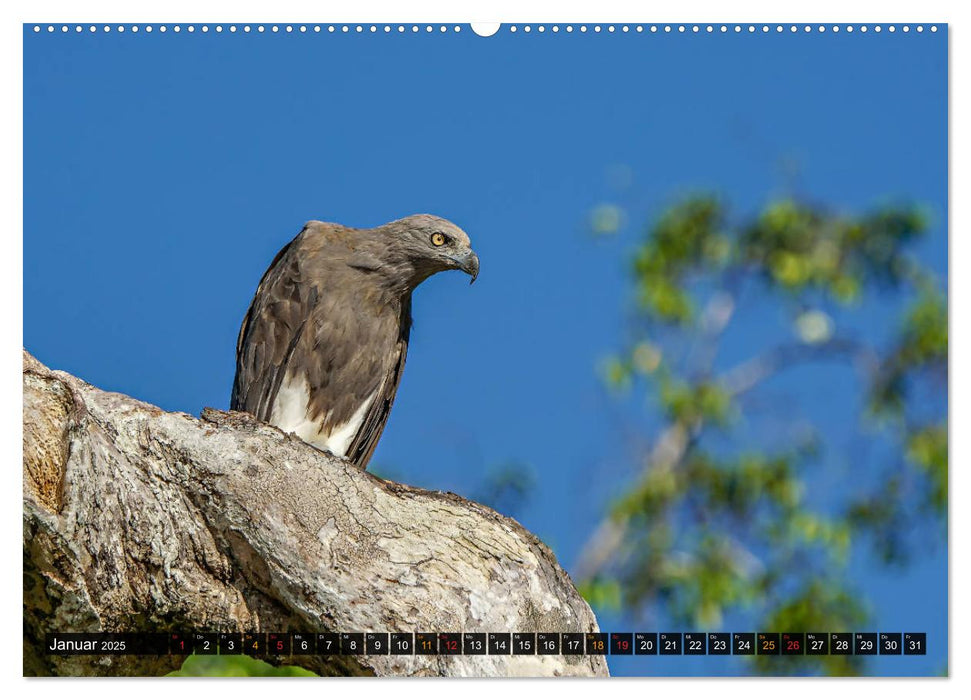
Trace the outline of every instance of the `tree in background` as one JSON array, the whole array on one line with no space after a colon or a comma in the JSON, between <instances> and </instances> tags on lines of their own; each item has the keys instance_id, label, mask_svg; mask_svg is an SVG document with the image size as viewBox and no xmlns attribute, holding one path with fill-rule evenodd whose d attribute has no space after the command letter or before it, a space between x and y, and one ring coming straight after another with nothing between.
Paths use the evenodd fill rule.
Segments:
<instances>
[{"instance_id":1,"label":"tree in background","mask_svg":"<svg viewBox=\"0 0 971 700\"><path fill-rule=\"evenodd\" d=\"M724 614L745 609L759 618L759 628L780 631L853 631L866 623L866 601L844 578L845 565L853 548L868 545L888 566L904 566L928 542L946 543L947 475L947 301L939 280L913 256L914 244L928 231L927 219L916 206L888 207L857 215L838 214L818 205L786 198L771 202L753 216L734 220L726 204L713 195L691 196L663 212L637 244L632 263L635 306L622 350L604 364L606 381L614 391L645 398L651 408L633 430L646 442L635 457L637 472L585 546L576 571L589 602L633 611L660 610L685 628L718 629ZM837 393L855 392L862 404L856 434L864 449L849 454L800 416L800 388L792 389L784 405L767 403L767 386L794 373L804 390L807 365L840 363L852 369L854 382ZM858 673L860 656L755 657L756 671ZM619 210L598 209L593 230L616 231ZM820 473L836 456L846 464L836 483L820 486ZM746 313L759 315L758 332L732 330ZM896 319L880 326L886 338L866 326L881 313ZM739 360L725 361L721 350L730 338ZM759 431L769 413L772 428Z\"/></svg>"}]
</instances>

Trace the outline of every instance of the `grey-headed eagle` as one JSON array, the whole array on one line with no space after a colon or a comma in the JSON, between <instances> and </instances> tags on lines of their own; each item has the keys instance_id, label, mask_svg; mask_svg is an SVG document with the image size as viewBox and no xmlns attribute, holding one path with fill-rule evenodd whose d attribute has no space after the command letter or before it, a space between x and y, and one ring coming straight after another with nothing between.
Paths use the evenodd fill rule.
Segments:
<instances>
[{"instance_id":1,"label":"grey-headed eagle","mask_svg":"<svg viewBox=\"0 0 971 700\"><path fill-rule=\"evenodd\" d=\"M437 272L453 269L465 270L475 282L480 263L465 232L446 219L424 214L406 217L369 230L310 220L293 240L280 250L263 276L241 326L237 342L236 371L230 408L247 412L321 449L346 459L365 469L388 419L404 367L411 324L411 294L420 283Z\"/></svg>"}]
</instances>

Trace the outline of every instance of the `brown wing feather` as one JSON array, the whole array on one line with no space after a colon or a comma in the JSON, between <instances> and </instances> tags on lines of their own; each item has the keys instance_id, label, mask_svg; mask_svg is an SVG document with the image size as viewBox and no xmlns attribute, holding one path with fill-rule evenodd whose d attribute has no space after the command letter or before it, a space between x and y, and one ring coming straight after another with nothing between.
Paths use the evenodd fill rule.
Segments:
<instances>
[{"instance_id":1,"label":"brown wing feather","mask_svg":"<svg viewBox=\"0 0 971 700\"><path fill-rule=\"evenodd\" d=\"M406 308L403 314L401 335L394 351L395 355L378 391L357 433L348 448L347 458L361 469L366 469L388 419L401 379L406 358L410 323L410 308Z\"/></svg>"},{"instance_id":2,"label":"brown wing feather","mask_svg":"<svg viewBox=\"0 0 971 700\"><path fill-rule=\"evenodd\" d=\"M237 366L230 406L232 410L246 411L265 421L269 420L275 398L286 372L288 362L301 335L312 306L313 298L302 300L296 292L300 287L299 271L293 252L299 235L278 252L262 278L242 324L237 343Z\"/></svg>"}]
</instances>

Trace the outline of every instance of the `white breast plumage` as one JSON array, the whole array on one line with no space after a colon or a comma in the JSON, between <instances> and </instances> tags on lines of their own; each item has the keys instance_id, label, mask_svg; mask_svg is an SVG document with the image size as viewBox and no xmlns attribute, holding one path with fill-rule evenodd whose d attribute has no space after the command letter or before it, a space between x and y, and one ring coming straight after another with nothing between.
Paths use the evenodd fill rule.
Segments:
<instances>
[{"instance_id":1,"label":"white breast plumage","mask_svg":"<svg viewBox=\"0 0 971 700\"><path fill-rule=\"evenodd\" d=\"M280 387L273 406L269 422L286 432L293 433L305 441L320 449L328 451L339 457L345 457L348 449L361 426L369 408L375 398L376 392L372 393L355 411L348 421L332 428L326 432L321 427L326 421L327 415L317 420L310 420L309 415L309 385L305 377L296 377L289 375Z\"/></svg>"}]
</instances>

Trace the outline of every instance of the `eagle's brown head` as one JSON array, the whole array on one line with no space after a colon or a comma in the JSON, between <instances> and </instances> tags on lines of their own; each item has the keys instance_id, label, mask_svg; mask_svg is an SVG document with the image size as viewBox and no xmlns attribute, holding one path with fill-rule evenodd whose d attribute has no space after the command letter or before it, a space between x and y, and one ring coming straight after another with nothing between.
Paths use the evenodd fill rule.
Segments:
<instances>
[{"instance_id":1,"label":"eagle's brown head","mask_svg":"<svg viewBox=\"0 0 971 700\"><path fill-rule=\"evenodd\" d=\"M470 275L472 283L476 280L479 270L479 258L472 249L469 237L460 227L445 219L427 214L418 214L394 221L371 230L386 248L382 255L386 264L399 278L407 278L412 289L428 277L438 272L455 269L461 270Z\"/></svg>"}]
</instances>

